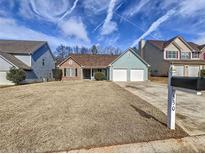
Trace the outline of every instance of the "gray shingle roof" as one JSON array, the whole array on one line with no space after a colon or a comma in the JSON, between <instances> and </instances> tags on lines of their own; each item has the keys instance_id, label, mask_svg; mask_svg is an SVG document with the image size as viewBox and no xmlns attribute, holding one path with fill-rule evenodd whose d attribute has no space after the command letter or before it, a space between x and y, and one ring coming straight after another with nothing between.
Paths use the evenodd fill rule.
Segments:
<instances>
[{"instance_id":1,"label":"gray shingle roof","mask_svg":"<svg viewBox=\"0 0 205 154\"><path fill-rule=\"evenodd\" d=\"M0 56L1 56L10 62L14 65L18 67L19 68L27 70L28 70L32 69L20 60L16 58L16 57L11 54L3 52L0 51Z\"/></svg>"},{"instance_id":2,"label":"gray shingle roof","mask_svg":"<svg viewBox=\"0 0 205 154\"><path fill-rule=\"evenodd\" d=\"M20 54L31 54L37 50L39 48L47 42L43 41L35 41L19 40L0 40L0 51L7 53Z\"/></svg>"}]
</instances>

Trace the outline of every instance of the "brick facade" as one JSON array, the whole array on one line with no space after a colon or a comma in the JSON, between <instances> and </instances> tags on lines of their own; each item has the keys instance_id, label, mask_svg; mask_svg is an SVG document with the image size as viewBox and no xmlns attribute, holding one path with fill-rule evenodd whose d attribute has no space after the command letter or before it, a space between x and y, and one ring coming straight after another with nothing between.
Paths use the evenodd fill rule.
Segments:
<instances>
[{"instance_id":1,"label":"brick facade","mask_svg":"<svg viewBox=\"0 0 205 154\"><path fill-rule=\"evenodd\" d=\"M71 58L67 59L63 64L61 64L59 68L62 70L62 80L78 80L82 79L82 69L80 65ZM64 69L66 68L72 68L77 69L77 76L72 77L66 76L65 75Z\"/></svg>"}]
</instances>

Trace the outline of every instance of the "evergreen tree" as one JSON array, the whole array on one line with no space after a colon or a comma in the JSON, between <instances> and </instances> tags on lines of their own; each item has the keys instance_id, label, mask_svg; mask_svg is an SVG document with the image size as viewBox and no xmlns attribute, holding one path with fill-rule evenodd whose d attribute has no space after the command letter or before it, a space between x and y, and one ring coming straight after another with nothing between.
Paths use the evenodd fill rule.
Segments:
<instances>
[{"instance_id":1,"label":"evergreen tree","mask_svg":"<svg viewBox=\"0 0 205 154\"><path fill-rule=\"evenodd\" d=\"M94 44L91 49L91 53L93 54L97 54L98 52L98 50L96 46Z\"/></svg>"}]
</instances>

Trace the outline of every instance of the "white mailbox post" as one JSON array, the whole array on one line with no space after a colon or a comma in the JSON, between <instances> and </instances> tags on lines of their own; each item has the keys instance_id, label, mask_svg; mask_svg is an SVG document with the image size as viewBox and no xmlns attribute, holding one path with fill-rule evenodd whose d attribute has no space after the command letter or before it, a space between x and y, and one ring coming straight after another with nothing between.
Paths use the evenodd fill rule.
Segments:
<instances>
[{"instance_id":1,"label":"white mailbox post","mask_svg":"<svg viewBox=\"0 0 205 154\"><path fill-rule=\"evenodd\" d=\"M171 129L175 129L175 120L176 112L175 114L176 108L176 91L172 85L171 87L171 79L174 73L175 73L174 66L175 65L171 65L169 69L168 88L168 100L167 115L167 126Z\"/></svg>"}]
</instances>

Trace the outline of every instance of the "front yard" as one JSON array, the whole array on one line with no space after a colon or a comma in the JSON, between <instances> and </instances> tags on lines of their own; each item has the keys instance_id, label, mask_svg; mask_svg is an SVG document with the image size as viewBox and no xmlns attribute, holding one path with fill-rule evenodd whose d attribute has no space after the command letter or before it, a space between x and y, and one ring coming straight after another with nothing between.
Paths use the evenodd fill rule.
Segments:
<instances>
[{"instance_id":1,"label":"front yard","mask_svg":"<svg viewBox=\"0 0 205 154\"><path fill-rule=\"evenodd\" d=\"M156 140L171 138L179 138L188 135L179 127L174 131L169 130L166 126L166 118L165 114L145 101L125 90L112 82L78 81L70 81L68 82L52 82L10 87L0 89L0 152L55 152L69 150L79 148L85 148L128 143Z\"/></svg>"}]
</instances>

